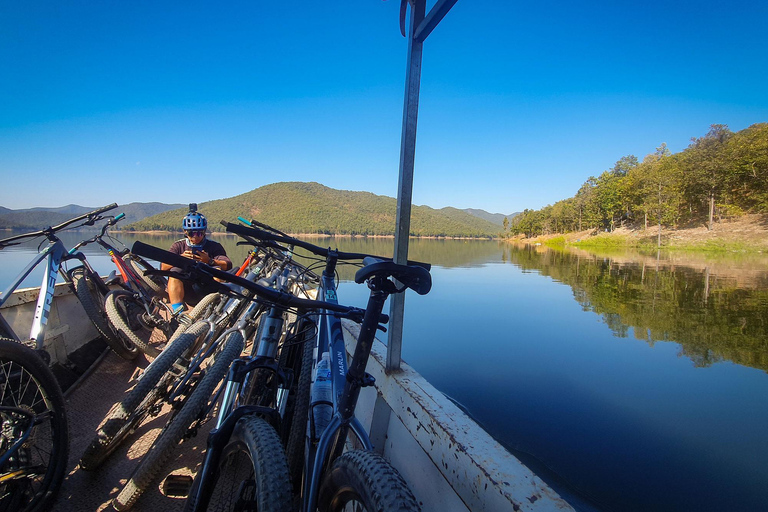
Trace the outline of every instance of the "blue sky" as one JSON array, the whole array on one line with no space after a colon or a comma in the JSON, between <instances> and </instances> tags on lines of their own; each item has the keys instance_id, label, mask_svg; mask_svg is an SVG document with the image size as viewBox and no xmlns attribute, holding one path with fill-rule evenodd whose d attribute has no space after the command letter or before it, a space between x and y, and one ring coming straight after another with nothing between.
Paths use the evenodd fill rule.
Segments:
<instances>
[{"instance_id":1,"label":"blue sky","mask_svg":"<svg viewBox=\"0 0 768 512\"><path fill-rule=\"evenodd\" d=\"M396 196L407 43L398 30L399 1L357 0L353 2L27 1L0 0L0 206L11 208L162 201L176 204L227 198L276 181L316 181L334 188ZM768 7L761 2L563 2L515 2L459 0L426 42L424 52L413 203L436 207L480 208L500 214L540 207L571 196L589 176L598 174L629 153L641 159L664 141L674 153L687 147L691 137L704 135L712 123L727 124L734 132L767 119Z\"/></svg>"}]
</instances>

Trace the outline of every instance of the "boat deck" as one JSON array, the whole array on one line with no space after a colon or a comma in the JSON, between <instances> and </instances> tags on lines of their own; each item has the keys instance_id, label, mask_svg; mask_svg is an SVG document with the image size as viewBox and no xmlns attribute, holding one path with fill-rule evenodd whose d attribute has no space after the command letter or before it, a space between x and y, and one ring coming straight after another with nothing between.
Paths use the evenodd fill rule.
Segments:
<instances>
[{"instance_id":1,"label":"boat deck","mask_svg":"<svg viewBox=\"0 0 768 512\"><path fill-rule=\"evenodd\" d=\"M109 502L116 496L157 436L165 423L166 408L157 416L143 423L107 460L96 472L86 472L78 467L79 458L95 434L97 428L111 408L134 384L132 377L137 371L137 362L140 369L146 367L149 361L142 356L136 361L125 361L109 349L95 366L93 373L67 393L67 411L69 423L70 444L69 470L52 512L71 512L113 510ZM168 467L169 473L192 475L201 461L209 430L214 422L208 422L196 437L187 440L177 448ZM185 498L163 496L159 485L146 491L131 510L171 512L184 509Z\"/></svg>"}]
</instances>

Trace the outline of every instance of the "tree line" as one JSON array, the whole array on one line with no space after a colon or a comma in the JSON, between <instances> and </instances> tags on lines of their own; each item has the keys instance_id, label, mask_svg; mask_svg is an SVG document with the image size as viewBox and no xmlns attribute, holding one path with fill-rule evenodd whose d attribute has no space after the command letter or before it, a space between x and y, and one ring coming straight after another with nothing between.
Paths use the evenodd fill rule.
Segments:
<instances>
[{"instance_id":1,"label":"tree line","mask_svg":"<svg viewBox=\"0 0 768 512\"><path fill-rule=\"evenodd\" d=\"M528 237L595 229L611 231L622 225L646 228L653 226L677 227L693 223L705 222L711 231L714 221L749 213L768 212L768 123L758 123L734 134L727 125L713 124L704 137L692 138L690 145L680 153L672 154L664 143L641 161L634 155L623 156L611 169L602 172L598 177L590 176L574 196L538 210L526 210L505 223L505 236L524 235Z\"/></svg>"}]
</instances>

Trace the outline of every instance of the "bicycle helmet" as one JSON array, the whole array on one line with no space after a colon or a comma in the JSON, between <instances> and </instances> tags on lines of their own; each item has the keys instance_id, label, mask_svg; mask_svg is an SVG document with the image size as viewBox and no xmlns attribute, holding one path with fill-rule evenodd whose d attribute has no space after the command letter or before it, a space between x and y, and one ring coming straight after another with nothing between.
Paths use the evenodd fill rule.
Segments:
<instances>
[{"instance_id":1,"label":"bicycle helmet","mask_svg":"<svg viewBox=\"0 0 768 512\"><path fill-rule=\"evenodd\" d=\"M207 221L206 217L202 214L196 211L197 204L190 204L190 210L188 214L183 218L183 230L187 231L194 230L207 230Z\"/></svg>"}]
</instances>

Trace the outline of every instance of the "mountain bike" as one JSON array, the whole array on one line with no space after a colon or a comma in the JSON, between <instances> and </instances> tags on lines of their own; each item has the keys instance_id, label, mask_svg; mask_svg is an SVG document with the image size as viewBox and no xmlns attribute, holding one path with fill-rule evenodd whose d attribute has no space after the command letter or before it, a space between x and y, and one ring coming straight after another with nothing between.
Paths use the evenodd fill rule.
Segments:
<instances>
[{"instance_id":1,"label":"mountain bike","mask_svg":"<svg viewBox=\"0 0 768 512\"><path fill-rule=\"evenodd\" d=\"M259 325L265 306L253 299L247 287L241 289L240 283L253 283L258 280L259 287L272 286L282 272L280 265L267 253L258 259L257 268L244 279L227 272L222 273L241 280L236 287L218 283L224 294L231 296L224 310L237 313L231 315L234 325L217 335L206 332L204 327L200 330L205 321L195 323L165 350L173 350L179 342L193 343L202 336L207 341L193 359L192 368L196 361L212 361L192 380L194 387L187 389L183 395L183 400L173 401L174 391L169 395L175 410L160 434L134 471L129 480L112 503L117 510L126 510L135 503L144 491L159 474L174 448L183 438L192 437L203 424L208 421L223 389L219 384L226 374L230 365L241 353ZM177 268L182 269L194 261L176 255ZM190 280L200 280L195 275L186 275L183 271L175 277ZM192 375L188 369L185 377L177 377L175 382L182 385ZM140 242L136 242L134 248L145 246Z\"/></svg>"},{"instance_id":2,"label":"mountain bike","mask_svg":"<svg viewBox=\"0 0 768 512\"><path fill-rule=\"evenodd\" d=\"M0 240L0 249L17 243L24 238L46 237L48 244L16 278L0 297L0 306L4 303L38 264L46 260L46 271L43 276L29 337L21 338L0 314L0 452L0 510L44 510L50 505L62 482L67 464L69 444L62 392L48 365L51 356L44 349L45 334L56 282L59 275L72 284L71 276L61 269L62 262L72 260L87 261L81 252L68 252L56 233L76 224L93 225L102 218L101 214L117 207L113 204L69 220L57 226Z\"/></svg>"},{"instance_id":3,"label":"mountain bike","mask_svg":"<svg viewBox=\"0 0 768 512\"><path fill-rule=\"evenodd\" d=\"M157 351L149 346L128 327L127 314L121 314L128 308L125 304L118 308L117 294L112 294L110 301L111 316L107 311L107 298L111 291L108 285L119 284L122 289L118 293L120 297L137 297L144 305L141 315L147 319L142 323L159 327L167 333L173 327L159 314L161 301L158 299L165 295L165 281L163 277L144 273L153 269L152 265L136 255L131 254L127 248L120 250L104 239L108 237L107 230L126 216L122 213L116 216L108 216L108 221L102 228L100 233L75 245L69 252L73 254L81 248L94 242L106 251L117 268L103 282L87 265L86 261L82 267L73 268L70 272L75 293L91 321L113 350L122 358L132 361L140 351L156 355Z\"/></svg>"},{"instance_id":4,"label":"mountain bike","mask_svg":"<svg viewBox=\"0 0 768 512\"><path fill-rule=\"evenodd\" d=\"M432 287L427 265L402 265L360 254L342 253L317 247L299 240L237 225L227 225L228 231L262 240L295 244L318 254L326 254L327 262L320 297L326 299L317 301L304 299L267 289L250 288L261 298L283 307L317 310L331 338L326 338L321 327L316 341L322 349L323 342L333 351L333 364L329 355L319 351L317 361L321 373L333 386L330 400L313 400L309 415L292 422L293 427L299 424L310 433L304 467L303 510L340 510L348 505L362 507L368 510L418 510L418 504L400 475L386 460L371 451L371 443L354 413L360 389L373 384L373 378L364 371L379 321L388 321L382 310L387 297L410 288L423 295ZM285 474L283 463L273 458L280 456L274 442L276 434L269 430L270 425L262 418L275 418L275 411L258 405L243 405L231 411L210 435L205 461L188 500L187 510L204 510L220 476L219 463L230 459L231 453L239 453L251 467L234 486L239 492L236 507L255 507L270 497L269 485L286 487ZM338 305L333 277L339 256L353 259L364 258L364 266L354 277L357 283L367 282L371 291L367 307L363 310ZM356 349L348 369L340 321L342 317L363 323ZM333 414L327 426L320 431L316 421L320 405L331 405ZM135 244L133 250L161 261L171 257ZM347 435L351 431L363 449L343 453ZM210 275L249 287L236 279L196 265L202 275ZM267 461L267 452L274 462L270 465ZM395 278L401 285L397 286L389 278ZM327 360L328 370L322 368ZM233 392L228 388L225 397Z\"/></svg>"},{"instance_id":5,"label":"mountain bike","mask_svg":"<svg viewBox=\"0 0 768 512\"><path fill-rule=\"evenodd\" d=\"M240 316L243 302L237 298L228 299L224 294L213 293L206 296L190 311L184 314L185 323L173 335L165 348L138 377L135 385L123 398L112 407L81 457L80 467L88 472L98 468L107 458L147 417L158 415L164 403L172 404L171 415L180 409L185 398L190 395L202 377L205 363L215 352L218 346L212 342L217 339L219 333ZM235 274L242 275L248 272L248 279L259 278L266 257L252 250ZM170 274L165 271L154 271L157 275ZM141 258L131 253L134 258Z\"/></svg>"}]
</instances>

